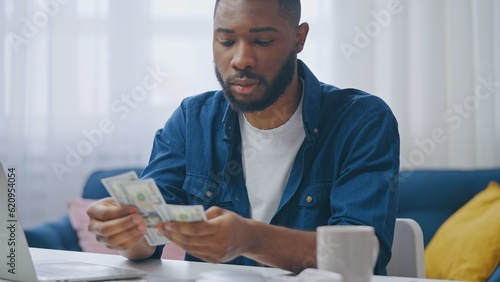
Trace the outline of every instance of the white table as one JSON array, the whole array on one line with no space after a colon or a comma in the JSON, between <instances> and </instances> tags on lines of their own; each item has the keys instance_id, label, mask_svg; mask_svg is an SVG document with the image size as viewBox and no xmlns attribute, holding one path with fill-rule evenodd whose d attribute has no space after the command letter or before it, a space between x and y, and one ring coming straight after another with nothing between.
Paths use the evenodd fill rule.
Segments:
<instances>
[{"instance_id":1,"label":"white table","mask_svg":"<svg viewBox=\"0 0 500 282\"><path fill-rule=\"evenodd\" d=\"M195 281L199 274L206 271L215 270L249 270L256 271L266 276L270 276L290 273L280 269L264 267L253 267L206 263L169 260L150 260L139 262L131 261L121 256L68 251L51 250L47 249L30 248L30 252L33 260L67 260L93 263L112 266L134 268L140 269L148 273L146 281L169 281L180 282ZM371 282L420 282L443 281L439 280L409 278L377 276L373 276ZM145 281L140 279L138 280L126 280L129 281Z\"/></svg>"}]
</instances>

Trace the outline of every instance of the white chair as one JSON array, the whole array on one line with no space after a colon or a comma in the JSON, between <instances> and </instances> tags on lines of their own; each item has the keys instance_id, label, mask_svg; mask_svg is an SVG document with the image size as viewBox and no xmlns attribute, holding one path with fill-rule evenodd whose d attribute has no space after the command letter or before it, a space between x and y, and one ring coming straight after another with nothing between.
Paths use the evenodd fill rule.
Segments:
<instances>
[{"instance_id":1,"label":"white chair","mask_svg":"<svg viewBox=\"0 0 500 282\"><path fill-rule=\"evenodd\" d=\"M397 218L395 227L394 238L392 248L392 257L387 267L388 275L393 276L420 278L425 278L424 245L422 231L419 225L415 220L406 218Z\"/></svg>"}]
</instances>

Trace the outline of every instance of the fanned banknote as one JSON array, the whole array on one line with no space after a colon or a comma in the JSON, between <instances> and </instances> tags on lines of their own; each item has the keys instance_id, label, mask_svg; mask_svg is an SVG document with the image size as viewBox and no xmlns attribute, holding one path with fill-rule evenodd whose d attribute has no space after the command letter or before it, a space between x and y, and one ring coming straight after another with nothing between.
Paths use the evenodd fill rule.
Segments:
<instances>
[{"instance_id":1,"label":"fanned banknote","mask_svg":"<svg viewBox=\"0 0 500 282\"><path fill-rule=\"evenodd\" d=\"M203 206L201 205L175 205L167 204L165 205L161 205L155 207L163 222L164 221L191 222L203 221L207 221Z\"/></svg>"},{"instance_id":2,"label":"fanned banknote","mask_svg":"<svg viewBox=\"0 0 500 282\"><path fill-rule=\"evenodd\" d=\"M126 173L111 177L101 179L101 181L111 196L121 205L132 205L137 207L146 224L147 228L146 240L152 246L164 244L170 241L157 230L156 225L160 222L174 221L185 222L207 221L207 219L202 205L174 205L166 204L162 195L153 179L146 179L140 180L134 170Z\"/></svg>"},{"instance_id":3,"label":"fanned banknote","mask_svg":"<svg viewBox=\"0 0 500 282\"><path fill-rule=\"evenodd\" d=\"M128 200L125 196L121 191L122 190L114 190L119 188L119 186L114 186L113 183L132 181L136 181L139 180L139 179L135 171L132 171L121 174L101 179L101 182L105 187L109 194L119 203L123 205L129 205Z\"/></svg>"}]
</instances>

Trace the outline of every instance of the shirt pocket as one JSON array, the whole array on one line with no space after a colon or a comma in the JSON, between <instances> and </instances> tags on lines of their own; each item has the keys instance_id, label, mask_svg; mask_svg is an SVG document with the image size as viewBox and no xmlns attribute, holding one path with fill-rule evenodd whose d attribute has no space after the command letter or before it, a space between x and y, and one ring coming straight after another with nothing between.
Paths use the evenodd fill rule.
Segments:
<instances>
[{"instance_id":1,"label":"shirt pocket","mask_svg":"<svg viewBox=\"0 0 500 282\"><path fill-rule=\"evenodd\" d=\"M193 205L202 205L205 210L212 206L218 206L222 208L234 211L233 203L230 196L225 189L224 189L215 181L207 177L203 176L188 174L185 179L182 188L186 193L187 200L186 204Z\"/></svg>"},{"instance_id":2,"label":"shirt pocket","mask_svg":"<svg viewBox=\"0 0 500 282\"><path fill-rule=\"evenodd\" d=\"M297 217L299 220L301 226L298 228L305 230L315 230L317 226L328 224L328 220L331 216L330 197L331 186L333 185L331 181L316 181L304 184L297 195L298 199Z\"/></svg>"}]
</instances>

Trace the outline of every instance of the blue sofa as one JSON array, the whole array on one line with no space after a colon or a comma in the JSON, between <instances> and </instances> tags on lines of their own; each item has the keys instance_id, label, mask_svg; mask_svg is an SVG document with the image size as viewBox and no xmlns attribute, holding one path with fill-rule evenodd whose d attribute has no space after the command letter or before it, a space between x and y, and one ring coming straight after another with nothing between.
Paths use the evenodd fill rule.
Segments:
<instances>
[{"instance_id":1,"label":"blue sofa","mask_svg":"<svg viewBox=\"0 0 500 282\"><path fill-rule=\"evenodd\" d=\"M500 183L500 168L485 170L426 170L404 171L400 172L399 187L399 208L398 217L405 218L411 218L417 221L422 228L424 239L424 244L427 245L441 224L458 209L479 192L485 188L489 182L493 180ZM76 233L72 228L67 215L57 221L43 224L25 230L27 239L30 246L34 247L81 251ZM96 171L90 175L83 190L82 198L97 199L109 196L99 179L129 171L130 169ZM500 282L500 266L488 281L493 282ZM139 175L142 168L133 168Z\"/></svg>"},{"instance_id":2,"label":"blue sofa","mask_svg":"<svg viewBox=\"0 0 500 282\"><path fill-rule=\"evenodd\" d=\"M428 244L438 229L452 214L466 203L479 192L486 188L490 181L495 181L500 184L500 168L498 169L476 170L427 170L405 171L400 172L399 185L399 204L398 217L403 218L411 218L418 222L422 230L424 239L424 247ZM500 282L500 266L496 270L490 277L488 282Z\"/></svg>"},{"instance_id":3,"label":"blue sofa","mask_svg":"<svg viewBox=\"0 0 500 282\"><path fill-rule=\"evenodd\" d=\"M70 222L69 215L65 215L58 220L41 224L37 226L25 229L25 233L29 247L31 247L77 251L83 251L79 244L77 235ZM125 169L103 170L96 171L89 176L83 189L82 198L89 199L100 199L105 197L109 197L109 194L100 181L103 178L127 172L134 169L139 176L142 171L142 168L123 168Z\"/></svg>"}]
</instances>

